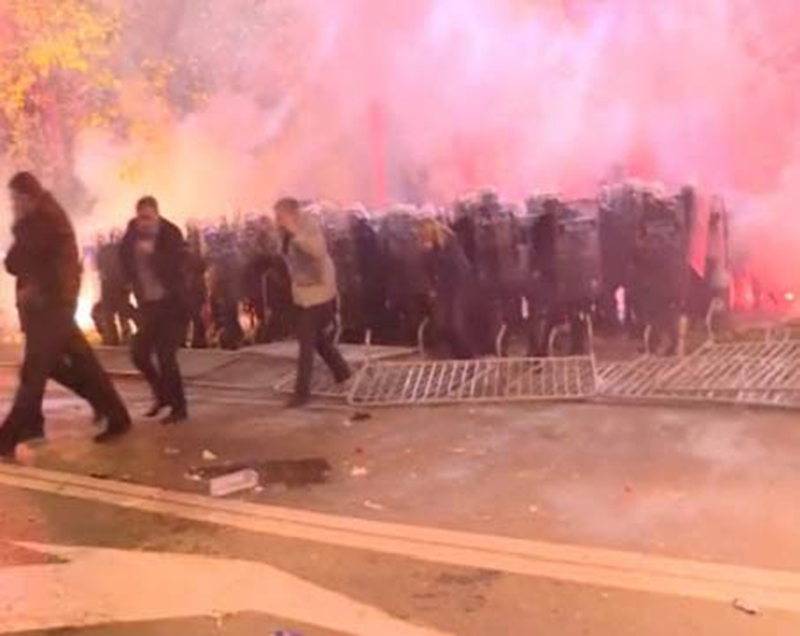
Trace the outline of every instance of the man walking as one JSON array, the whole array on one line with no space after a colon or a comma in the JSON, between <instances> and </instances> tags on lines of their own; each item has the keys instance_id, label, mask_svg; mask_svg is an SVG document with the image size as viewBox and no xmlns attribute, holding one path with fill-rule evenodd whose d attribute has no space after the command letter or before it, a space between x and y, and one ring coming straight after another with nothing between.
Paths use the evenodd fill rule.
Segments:
<instances>
[{"instance_id":1,"label":"man walking","mask_svg":"<svg viewBox=\"0 0 800 636\"><path fill-rule=\"evenodd\" d=\"M22 172L13 177L9 184L14 216L13 232L14 242L6 257L5 266L9 273L17 278L17 303L22 328L25 335L25 354L20 376L20 382L12 408L0 430L0 456L13 457L17 444L43 435L42 401L48 379L54 378L89 401L98 417L107 420L106 430L94 438L99 443L110 441L129 431L131 424L127 410L108 376L102 368L74 319L81 282L81 266L75 233L65 212L53 197L31 173Z\"/></svg>"},{"instance_id":2,"label":"man walking","mask_svg":"<svg viewBox=\"0 0 800 636\"><path fill-rule=\"evenodd\" d=\"M186 265L187 251L183 236L178 227L161 217L157 201L152 197L144 197L136 205L136 217L130 223L121 244L120 253L123 271L132 285L138 308L138 331L132 342L132 358L135 365L150 385L154 395L154 405L146 415L151 418L157 417L164 409L171 409L161 423L173 424L186 420L188 413L182 377L177 360L177 352L185 336L186 314Z\"/></svg>"},{"instance_id":3,"label":"man walking","mask_svg":"<svg viewBox=\"0 0 800 636\"><path fill-rule=\"evenodd\" d=\"M305 405L309 399L313 368L314 350L320 355L330 369L337 383L347 382L351 375L349 367L334 343L337 292L335 267L329 254L323 234L317 221L310 214L303 212L297 199L283 198L275 204L276 220L282 236L284 254L292 281L292 296L298 308L297 321L297 334L300 347L297 376L294 395L287 406L298 407Z\"/></svg>"}]
</instances>

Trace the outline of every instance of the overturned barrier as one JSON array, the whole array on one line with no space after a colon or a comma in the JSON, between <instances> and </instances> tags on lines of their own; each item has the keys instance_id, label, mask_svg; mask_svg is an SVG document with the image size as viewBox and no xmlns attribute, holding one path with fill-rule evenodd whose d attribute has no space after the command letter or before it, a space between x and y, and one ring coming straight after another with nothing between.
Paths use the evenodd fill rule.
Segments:
<instances>
[{"instance_id":1,"label":"overturned barrier","mask_svg":"<svg viewBox=\"0 0 800 636\"><path fill-rule=\"evenodd\" d=\"M337 383L329 369L319 360L315 359L310 390L313 397L337 400L347 400L364 366L370 363L407 358L418 353L415 349L406 347L374 346L370 344L364 345L340 345L339 349L350 366L354 377L343 383ZM287 395L294 392L296 381L296 368L284 374L274 383L272 388L279 393Z\"/></svg>"},{"instance_id":2,"label":"overturned barrier","mask_svg":"<svg viewBox=\"0 0 800 636\"><path fill-rule=\"evenodd\" d=\"M598 373L600 378L599 395L604 399L623 402L634 402L700 404L720 404L782 408L800 408L800 341L763 342L708 343L686 358L662 358L647 356L631 362L602 366Z\"/></svg>"},{"instance_id":3,"label":"overturned barrier","mask_svg":"<svg viewBox=\"0 0 800 636\"><path fill-rule=\"evenodd\" d=\"M671 392L736 391L800 391L800 341L768 342L757 342L707 344L660 377L659 388Z\"/></svg>"},{"instance_id":4,"label":"overturned barrier","mask_svg":"<svg viewBox=\"0 0 800 636\"><path fill-rule=\"evenodd\" d=\"M361 364L353 365L354 377L344 383L337 383L329 369L322 364L315 363L310 389L313 396L330 399L346 400L351 392L355 379L361 368ZM286 395L294 393L297 375L295 371L291 371L280 378L273 388L277 392Z\"/></svg>"},{"instance_id":5,"label":"overturned barrier","mask_svg":"<svg viewBox=\"0 0 800 636\"><path fill-rule=\"evenodd\" d=\"M293 366L292 361L251 352L238 352L226 356L221 364L200 375L191 378L189 384L197 388L222 389L256 392L262 392L269 391L279 378L284 377Z\"/></svg>"},{"instance_id":6,"label":"overturned barrier","mask_svg":"<svg viewBox=\"0 0 800 636\"><path fill-rule=\"evenodd\" d=\"M634 402L661 401L668 397L658 391L661 376L675 367L681 361L677 358L668 358L658 357L647 355L630 362L621 362L601 365L598 370L599 383L598 393L601 398Z\"/></svg>"},{"instance_id":7,"label":"overturned barrier","mask_svg":"<svg viewBox=\"0 0 800 636\"><path fill-rule=\"evenodd\" d=\"M594 357L583 357L536 359L488 359L461 361L374 362L366 364L356 378L348 400L354 405L376 407L500 402L581 401L595 397L597 384Z\"/></svg>"}]
</instances>

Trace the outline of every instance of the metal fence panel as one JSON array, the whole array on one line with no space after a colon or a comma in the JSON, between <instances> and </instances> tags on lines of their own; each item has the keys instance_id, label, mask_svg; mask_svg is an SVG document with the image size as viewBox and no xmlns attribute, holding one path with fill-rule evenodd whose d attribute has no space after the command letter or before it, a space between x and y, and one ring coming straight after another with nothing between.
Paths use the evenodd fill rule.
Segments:
<instances>
[{"instance_id":1,"label":"metal fence panel","mask_svg":"<svg viewBox=\"0 0 800 636\"><path fill-rule=\"evenodd\" d=\"M540 359L524 358L513 359L505 358L462 361L433 361L379 362L367 364L358 375L349 397L350 404L368 406L393 406L497 402L560 401L583 400L593 397L596 392L596 376L594 359L590 357Z\"/></svg>"},{"instance_id":2,"label":"metal fence panel","mask_svg":"<svg viewBox=\"0 0 800 636\"><path fill-rule=\"evenodd\" d=\"M627 400L663 400L669 397L657 392L658 383L661 376L671 370L679 363L679 359L650 356L644 356L633 361L601 365L598 371L600 380L599 393L602 397Z\"/></svg>"},{"instance_id":3,"label":"metal fence panel","mask_svg":"<svg viewBox=\"0 0 800 636\"><path fill-rule=\"evenodd\" d=\"M337 383L329 369L321 364L315 364L311 385L311 395L322 398L346 400L353 386L354 378L343 383ZM288 395L294 392L295 385L297 376L296 371L292 371L281 378L274 386L274 390L280 393ZM353 369L355 378L360 368L360 364Z\"/></svg>"},{"instance_id":4,"label":"metal fence panel","mask_svg":"<svg viewBox=\"0 0 800 636\"><path fill-rule=\"evenodd\" d=\"M660 378L658 388L665 392L694 393L712 391L737 392L787 392L800 391L800 341L756 342L713 344L706 345Z\"/></svg>"}]
</instances>

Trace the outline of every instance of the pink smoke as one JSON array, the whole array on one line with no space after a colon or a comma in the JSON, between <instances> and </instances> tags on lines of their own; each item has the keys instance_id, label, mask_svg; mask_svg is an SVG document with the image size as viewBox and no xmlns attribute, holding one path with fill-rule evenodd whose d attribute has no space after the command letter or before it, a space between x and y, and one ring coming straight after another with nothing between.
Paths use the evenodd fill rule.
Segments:
<instances>
[{"instance_id":1,"label":"pink smoke","mask_svg":"<svg viewBox=\"0 0 800 636\"><path fill-rule=\"evenodd\" d=\"M800 223L794 210L800 194L800 114L798 110L800 5L794 0L589 0L579 1L473 0L297 0L283 2L286 20L254 37L232 41L205 58L217 86L207 107L188 116L169 115L159 122L157 146L135 139L123 144L108 137L86 139L79 164L83 178L98 195L98 209L105 216L129 209L135 195L146 190L159 195L178 218L219 215L239 208L264 210L280 192L382 205L386 200L422 198L445 203L468 189L491 185L515 200L541 189L579 195L595 193L599 183L614 173L677 184L692 183L705 193L725 195L735 216L733 227L738 253L769 286L800 287ZM208 28L193 12L174 40L202 53ZM132 157L143 166L139 178L122 187L113 175ZM238 13L217 2L213 21L236 24Z\"/></svg>"}]
</instances>

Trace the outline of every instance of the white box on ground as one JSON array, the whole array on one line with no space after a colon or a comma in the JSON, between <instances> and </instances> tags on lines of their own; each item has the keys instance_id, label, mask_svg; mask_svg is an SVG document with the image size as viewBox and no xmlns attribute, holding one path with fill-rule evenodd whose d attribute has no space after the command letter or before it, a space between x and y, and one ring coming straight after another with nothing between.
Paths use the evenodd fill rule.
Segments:
<instances>
[{"instance_id":1,"label":"white box on ground","mask_svg":"<svg viewBox=\"0 0 800 636\"><path fill-rule=\"evenodd\" d=\"M256 488L259 484L259 475L255 470L249 469L239 471L218 477L210 480L210 494L214 497L224 497L239 492Z\"/></svg>"}]
</instances>

